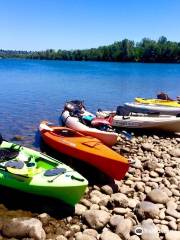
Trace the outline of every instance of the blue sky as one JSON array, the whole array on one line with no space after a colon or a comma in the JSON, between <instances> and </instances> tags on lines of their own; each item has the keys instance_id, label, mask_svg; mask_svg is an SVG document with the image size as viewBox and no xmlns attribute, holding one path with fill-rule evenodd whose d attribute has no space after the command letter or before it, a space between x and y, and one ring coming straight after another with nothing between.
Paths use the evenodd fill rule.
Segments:
<instances>
[{"instance_id":1,"label":"blue sky","mask_svg":"<svg viewBox=\"0 0 180 240\"><path fill-rule=\"evenodd\" d=\"M28 50L43 50L51 48L56 49L81 49L95 47L102 45L106 45L122 39L127 38L132 40L139 41L144 37L148 37L156 40L162 35L166 36L169 40L180 41L180 0L0 0L0 48L5 49Z\"/></svg>"}]
</instances>

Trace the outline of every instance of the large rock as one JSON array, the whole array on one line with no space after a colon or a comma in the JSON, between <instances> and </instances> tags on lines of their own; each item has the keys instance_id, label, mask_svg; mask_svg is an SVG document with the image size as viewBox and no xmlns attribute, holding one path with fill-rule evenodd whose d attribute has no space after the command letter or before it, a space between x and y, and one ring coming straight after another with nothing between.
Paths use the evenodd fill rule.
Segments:
<instances>
[{"instance_id":1,"label":"large rock","mask_svg":"<svg viewBox=\"0 0 180 240\"><path fill-rule=\"evenodd\" d=\"M75 214L78 215L82 215L87 209L87 207L81 204L77 203L75 206Z\"/></svg>"},{"instance_id":2,"label":"large rock","mask_svg":"<svg viewBox=\"0 0 180 240\"><path fill-rule=\"evenodd\" d=\"M146 169L152 171L153 171L158 167L158 163L155 161L146 161L143 166L145 170Z\"/></svg>"},{"instance_id":3,"label":"large rock","mask_svg":"<svg viewBox=\"0 0 180 240\"><path fill-rule=\"evenodd\" d=\"M159 189L154 189L148 193L147 196L149 200L155 203L160 203L164 204L168 202L169 201L169 197L168 197L167 193Z\"/></svg>"},{"instance_id":4,"label":"large rock","mask_svg":"<svg viewBox=\"0 0 180 240\"><path fill-rule=\"evenodd\" d=\"M152 151L153 147L153 144L151 143L142 143L141 147L142 145L142 149L149 151Z\"/></svg>"},{"instance_id":5,"label":"large rock","mask_svg":"<svg viewBox=\"0 0 180 240\"><path fill-rule=\"evenodd\" d=\"M83 234L89 235L95 237L95 238L98 236L98 232L94 229L85 229L83 232Z\"/></svg>"},{"instance_id":6,"label":"large rock","mask_svg":"<svg viewBox=\"0 0 180 240\"><path fill-rule=\"evenodd\" d=\"M101 191L108 195L114 194L113 193L113 188L109 185L105 185L101 187Z\"/></svg>"},{"instance_id":7,"label":"large rock","mask_svg":"<svg viewBox=\"0 0 180 240\"><path fill-rule=\"evenodd\" d=\"M180 231L170 231L165 234L165 239L168 240L180 240Z\"/></svg>"},{"instance_id":8,"label":"large rock","mask_svg":"<svg viewBox=\"0 0 180 240\"><path fill-rule=\"evenodd\" d=\"M171 149L169 153L171 154L169 155L172 155L174 157L180 157L180 148L173 148L175 149Z\"/></svg>"},{"instance_id":9,"label":"large rock","mask_svg":"<svg viewBox=\"0 0 180 240\"><path fill-rule=\"evenodd\" d=\"M146 201L142 201L142 202L136 205L135 211L137 215L140 219L144 219L151 218L153 219L157 217L158 215L159 217L159 209L157 205L151 202Z\"/></svg>"},{"instance_id":10,"label":"large rock","mask_svg":"<svg viewBox=\"0 0 180 240\"><path fill-rule=\"evenodd\" d=\"M180 212L178 212L178 211L174 209L169 208L167 209L166 210L166 214L167 214L175 218L180 219Z\"/></svg>"},{"instance_id":11,"label":"large rock","mask_svg":"<svg viewBox=\"0 0 180 240\"><path fill-rule=\"evenodd\" d=\"M114 207L126 207L124 208L128 207L128 199L126 195L122 193L114 193L116 194L112 194L109 203L110 201L110 204Z\"/></svg>"},{"instance_id":12,"label":"large rock","mask_svg":"<svg viewBox=\"0 0 180 240\"><path fill-rule=\"evenodd\" d=\"M100 237L100 240L121 240L121 238L116 234L110 231L106 231L102 233Z\"/></svg>"},{"instance_id":13,"label":"large rock","mask_svg":"<svg viewBox=\"0 0 180 240\"><path fill-rule=\"evenodd\" d=\"M118 234L122 239L126 240L130 239L130 232L133 225L131 220L129 219L124 219L120 220L120 221L116 228L116 234Z\"/></svg>"},{"instance_id":14,"label":"large rock","mask_svg":"<svg viewBox=\"0 0 180 240\"><path fill-rule=\"evenodd\" d=\"M108 204L110 197L111 196L102 193L97 190L92 191L90 194L92 204L93 203L105 206Z\"/></svg>"},{"instance_id":15,"label":"large rock","mask_svg":"<svg viewBox=\"0 0 180 240\"><path fill-rule=\"evenodd\" d=\"M111 215L110 222L111 226L115 227L115 225L116 227L123 218L124 220L124 217L120 215L113 215L112 217Z\"/></svg>"},{"instance_id":16,"label":"large rock","mask_svg":"<svg viewBox=\"0 0 180 240\"><path fill-rule=\"evenodd\" d=\"M1 227L2 235L11 238L11 237L20 238L24 238L28 236L30 238L32 238L36 240L43 240L47 237L46 236L45 232L42 227L42 223L37 219L33 218L12 218L14 219L7 220L2 223Z\"/></svg>"},{"instance_id":17,"label":"large rock","mask_svg":"<svg viewBox=\"0 0 180 240\"><path fill-rule=\"evenodd\" d=\"M143 240L160 240L158 230L156 226L153 222L152 219L149 219L142 221L142 231L143 229L141 237Z\"/></svg>"},{"instance_id":18,"label":"large rock","mask_svg":"<svg viewBox=\"0 0 180 240\"><path fill-rule=\"evenodd\" d=\"M93 236L89 235L79 232L76 234L76 235L75 239L78 240L96 240L97 238Z\"/></svg>"},{"instance_id":19,"label":"large rock","mask_svg":"<svg viewBox=\"0 0 180 240\"><path fill-rule=\"evenodd\" d=\"M102 210L89 210L87 211L83 214L83 215L85 219L91 228L97 229L101 229L102 228L109 222L110 218L110 213L107 212Z\"/></svg>"}]
</instances>

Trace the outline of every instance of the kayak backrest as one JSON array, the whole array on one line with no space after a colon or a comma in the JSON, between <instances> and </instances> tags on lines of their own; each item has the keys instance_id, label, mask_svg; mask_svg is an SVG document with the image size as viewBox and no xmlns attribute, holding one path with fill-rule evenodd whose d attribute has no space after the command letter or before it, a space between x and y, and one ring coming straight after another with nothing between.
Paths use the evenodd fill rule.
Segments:
<instances>
[{"instance_id":1,"label":"kayak backrest","mask_svg":"<svg viewBox=\"0 0 180 240\"><path fill-rule=\"evenodd\" d=\"M131 113L130 112L125 106L118 106L116 110L116 115L123 116L127 116Z\"/></svg>"},{"instance_id":2,"label":"kayak backrest","mask_svg":"<svg viewBox=\"0 0 180 240\"><path fill-rule=\"evenodd\" d=\"M0 151L0 162L7 161L13 159L17 157L19 153L19 150L7 148L1 148Z\"/></svg>"},{"instance_id":3,"label":"kayak backrest","mask_svg":"<svg viewBox=\"0 0 180 240\"><path fill-rule=\"evenodd\" d=\"M58 135L66 137L70 137L83 136L81 134L77 132L70 129L56 129L52 132L56 135Z\"/></svg>"},{"instance_id":4,"label":"kayak backrest","mask_svg":"<svg viewBox=\"0 0 180 240\"><path fill-rule=\"evenodd\" d=\"M83 101L79 100L71 100L73 101L66 102L64 108L66 110L70 111L74 111L75 109L78 110L82 110L84 108L85 110L85 107Z\"/></svg>"}]
</instances>

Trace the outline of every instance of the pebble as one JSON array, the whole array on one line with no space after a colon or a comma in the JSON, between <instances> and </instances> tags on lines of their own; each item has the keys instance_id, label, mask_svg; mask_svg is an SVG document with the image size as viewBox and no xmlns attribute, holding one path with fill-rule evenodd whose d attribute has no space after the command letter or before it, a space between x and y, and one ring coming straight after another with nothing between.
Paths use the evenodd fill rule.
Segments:
<instances>
[{"instance_id":1,"label":"pebble","mask_svg":"<svg viewBox=\"0 0 180 240\"><path fill-rule=\"evenodd\" d=\"M173 230L177 230L177 225L175 221L170 221L168 224L169 227Z\"/></svg>"},{"instance_id":2,"label":"pebble","mask_svg":"<svg viewBox=\"0 0 180 240\"><path fill-rule=\"evenodd\" d=\"M170 231L166 233L165 236L165 240L180 240L180 231Z\"/></svg>"},{"instance_id":3,"label":"pebble","mask_svg":"<svg viewBox=\"0 0 180 240\"><path fill-rule=\"evenodd\" d=\"M127 208L114 208L113 211L114 213L123 215L129 211L129 209Z\"/></svg>"},{"instance_id":4,"label":"pebble","mask_svg":"<svg viewBox=\"0 0 180 240\"><path fill-rule=\"evenodd\" d=\"M119 215L113 215L112 217L111 215L110 222L111 226L115 227L115 225L116 227L123 218L124 220L124 217Z\"/></svg>"},{"instance_id":5,"label":"pebble","mask_svg":"<svg viewBox=\"0 0 180 240\"><path fill-rule=\"evenodd\" d=\"M149 200L155 203L160 203L164 204L168 202L169 200L169 198L167 194L165 194L167 193L159 189L154 189L150 192L148 192L147 196Z\"/></svg>"},{"instance_id":6,"label":"pebble","mask_svg":"<svg viewBox=\"0 0 180 240\"><path fill-rule=\"evenodd\" d=\"M84 212L83 216L86 221L90 227L97 230L102 228L109 222L110 218L110 214L108 212L101 210L86 210L88 211Z\"/></svg>"},{"instance_id":7,"label":"pebble","mask_svg":"<svg viewBox=\"0 0 180 240\"><path fill-rule=\"evenodd\" d=\"M158 215L159 217L159 209L157 205L151 202L145 201L143 201L138 204L137 205L135 209L135 211L138 217L142 219L151 218L153 219L157 217Z\"/></svg>"},{"instance_id":8,"label":"pebble","mask_svg":"<svg viewBox=\"0 0 180 240\"><path fill-rule=\"evenodd\" d=\"M141 236L142 239L145 240L160 240L159 235L158 229L151 219L146 219L148 220L143 220L142 222L142 226L143 232Z\"/></svg>"},{"instance_id":9,"label":"pebble","mask_svg":"<svg viewBox=\"0 0 180 240\"><path fill-rule=\"evenodd\" d=\"M117 226L115 231L117 235L118 234L122 239L129 239L130 237L130 232L133 225L131 220L129 219L122 219Z\"/></svg>"},{"instance_id":10,"label":"pebble","mask_svg":"<svg viewBox=\"0 0 180 240\"><path fill-rule=\"evenodd\" d=\"M114 193L116 194L112 194L109 203L110 201L110 204L114 207L128 207L128 198L125 194L121 193Z\"/></svg>"},{"instance_id":11,"label":"pebble","mask_svg":"<svg viewBox=\"0 0 180 240\"><path fill-rule=\"evenodd\" d=\"M89 235L95 237L95 239L98 235L98 232L96 230L92 229L85 229L83 232L83 234Z\"/></svg>"},{"instance_id":12,"label":"pebble","mask_svg":"<svg viewBox=\"0 0 180 240\"><path fill-rule=\"evenodd\" d=\"M101 187L101 191L106 194L108 195L112 195L113 194L113 190L111 186L107 185L105 185Z\"/></svg>"},{"instance_id":13,"label":"pebble","mask_svg":"<svg viewBox=\"0 0 180 240\"><path fill-rule=\"evenodd\" d=\"M110 231L106 231L102 233L100 237L100 240L121 240L121 238L116 234Z\"/></svg>"},{"instance_id":14,"label":"pebble","mask_svg":"<svg viewBox=\"0 0 180 240\"><path fill-rule=\"evenodd\" d=\"M82 215L87 209L87 207L81 204L77 203L75 206L75 214L78 215Z\"/></svg>"}]
</instances>

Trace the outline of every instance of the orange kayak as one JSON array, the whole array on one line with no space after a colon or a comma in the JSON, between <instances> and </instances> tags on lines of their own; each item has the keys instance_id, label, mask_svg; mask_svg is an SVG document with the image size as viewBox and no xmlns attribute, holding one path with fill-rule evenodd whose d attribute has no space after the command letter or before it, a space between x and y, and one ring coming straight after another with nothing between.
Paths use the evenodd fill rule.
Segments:
<instances>
[{"instance_id":1,"label":"orange kayak","mask_svg":"<svg viewBox=\"0 0 180 240\"><path fill-rule=\"evenodd\" d=\"M129 167L128 160L124 157L114 151L110 148L106 146L99 140L95 138L90 136L86 136L76 131L66 127L54 126L48 126L48 122L44 121L40 124L39 129L42 137L46 144L47 144L54 149L62 153L84 161L94 166L111 177L115 179L120 180L124 177Z\"/></svg>"}]
</instances>

